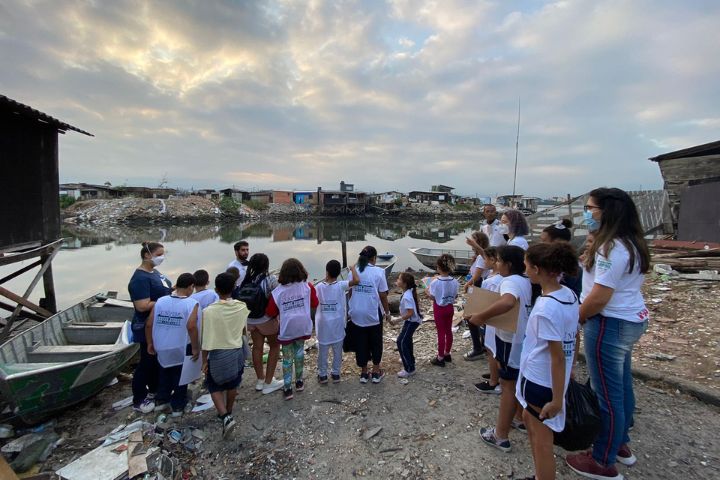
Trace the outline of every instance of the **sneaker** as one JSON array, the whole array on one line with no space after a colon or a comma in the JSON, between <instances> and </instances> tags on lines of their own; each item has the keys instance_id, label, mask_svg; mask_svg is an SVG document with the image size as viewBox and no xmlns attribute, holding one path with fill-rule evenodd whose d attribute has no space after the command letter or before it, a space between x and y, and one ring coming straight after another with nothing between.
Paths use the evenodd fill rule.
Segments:
<instances>
[{"instance_id":1,"label":"sneaker","mask_svg":"<svg viewBox=\"0 0 720 480\"><path fill-rule=\"evenodd\" d=\"M264 379L258 379L255 386L255 390L258 391L263 391L265 383L264 384Z\"/></svg>"},{"instance_id":2,"label":"sneaker","mask_svg":"<svg viewBox=\"0 0 720 480\"><path fill-rule=\"evenodd\" d=\"M462 337L464 339L466 339L471 337L471 333L470 330L467 330L463 332Z\"/></svg>"},{"instance_id":3,"label":"sneaker","mask_svg":"<svg viewBox=\"0 0 720 480\"><path fill-rule=\"evenodd\" d=\"M321 384L327 384L328 382L328 376L326 375L318 375L318 382Z\"/></svg>"},{"instance_id":4,"label":"sneaker","mask_svg":"<svg viewBox=\"0 0 720 480\"><path fill-rule=\"evenodd\" d=\"M172 409L168 401L164 403L155 403L154 410L156 412L170 412Z\"/></svg>"},{"instance_id":5,"label":"sneaker","mask_svg":"<svg viewBox=\"0 0 720 480\"><path fill-rule=\"evenodd\" d=\"M385 376L385 371L383 370L378 371L380 372L373 372L372 375L372 383L375 384L379 384Z\"/></svg>"},{"instance_id":6,"label":"sneaker","mask_svg":"<svg viewBox=\"0 0 720 480\"><path fill-rule=\"evenodd\" d=\"M133 405L133 410L143 414L147 414L153 412L155 408L155 404L154 400L147 396L139 405Z\"/></svg>"},{"instance_id":7,"label":"sneaker","mask_svg":"<svg viewBox=\"0 0 720 480\"><path fill-rule=\"evenodd\" d=\"M184 413L184 409L176 410L173 409L170 415L170 417L175 418L181 418Z\"/></svg>"},{"instance_id":8,"label":"sneaker","mask_svg":"<svg viewBox=\"0 0 720 480\"><path fill-rule=\"evenodd\" d=\"M481 438L485 443L506 453L511 451L511 445L508 439L502 440L502 441L497 438L495 434L495 428L482 428L480 432L481 434Z\"/></svg>"},{"instance_id":9,"label":"sneaker","mask_svg":"<svg viewBox=\"0 0 720 480\"><path fill-rule=\"evenodd\" d=\"M452 363L452 359L451 354L448 354L444 356L443 359L446 363Z\"/></svg>"},{"instance_id":10,"label":"sneaker","mask_svg":"<svg viewBox=\"0 0 720 480\"><path fill-rule=\"evenodd\" d=\"M340 375L338 374L331 374L331 376L333 383L338 384L336 383L340 383L341 379Z\"/></svg>"},{"instance_id":11,"label":"sneaker","mask_svg":"<svg viewBox=\"0 0 720 480\"><path fill-rule=\"evenodd\" d=\"M274 378L273 379L270 384L267 384L263 383L263 387L262 392L264 395L272 393L284 387L284 382Z\"/></svg>"},{"instance_id":12,"label":"sneaker","mask_svg":"<svg viewBox=\"0 0 720 480\"><path fill-rule=\"evenodd\" d=\"M415 375L416 371L414 370L410 372L406 371L404 369L397 373L397 376L400 378L407 378L411 376Z\"/></svg>"},{"instance_id":13,"label":"sneaker","mask_svg":"<svg viewBox=\"0 0 720 480\"><path fill-rule=\"evenodd\" d=\"M300 392L304 390L304 384L303 380L296 380L295 385L296 391Z\"/></svg>"},{"instance_id":14,"label":"sneaker","mask_svg":"<svg viewBox=\"0 0 720 480\"><path fill-rule=\"evenodd\" d=\"M231 415L227 414L222 419L222 434L223 438L227 438L228 435L233 431L236 426L236 423Z\"/></svg>"},{"instance_id":15,"label":"sneaker","mask_svg":"<svg viewBox=\"0 0 720 480\"><path fill-rule=\"evenodd\" d=\"M437 357L433 357L430 361L431 364L437 366L441 367L445 367L445 360L443 359L438 359Z\"/></svg>"},{"instance_id":16,"label":"sneaker","mask_svg":"<svg viewBox=\"0 0 720 480\"><path fill-rule=\"evenodd\" d=\"M524 423L520 420L518 420L514 418L511 423L511 427L521 432L526 433L527 433L527 429Z\"/></svg>"},{"instance_id":17,"label":"sneaker","mask_svg":"<svg viewBox=\"0 0 720 480\"><path fill-rule=\"evenodd\" d=\"M287 388L283 390L285 400L289 400L293 399L293 392L292 388Z\"/></svg>"},{"instance_id":18,"label":"sneaker","mask_svg":"<svg viewBox=\"0 0 720 480\"><path fill-rule=\"evenodd\" d=\"M369 374L367 373L361 373L360 376L360 383L363 384L367 384L369 380Z\"/></svg>"},{"instance_id":19,"label":"sneaker","mask_svg":"<svg viewBox=\"0 0 720 480\"><path fill-rule=\"evenodd\" d=\"M637 459L631 451L628 445L624 443L617 452L616 461L626 466L633 466L637 461Z\"/></svg>"},{"instance_id":20,"label":"sneaker","mask_svg":"<svg viewBox=\"0 0 720 480\"><path fill-rule=\"evenodd\" d=\"M486 373L482 375L482 378L488 380L492 377L491 376L490 373Z\"/></svg>"},{"instance_id":21,"label":"sneaker","mask_svg":"<svg viewBox=\"0 0 720 480\"><path fill-rule=\"evenodd\" d=\"M614 465L606 467L599 464L592 456L590 452L584 452L577 454L571 454L566 456L566 462L569 467L578 474L584 477L599 480L622 480L625 478L618 471Z\"/></svg>"},{"instance_id":22,"label":"sneaker","mask_svg":"<svg viewBox=\"0 0 720 480\"><path fill-rule=\"evenodd\" d=\"M474 384L475 388L481 393L494 395L498 395L502 393L502 388L500 384L494 385L494 386L489 383L489 381L485 381L483 382Z\"/></svg>"},{"instance_id":23,"label":"sneaker","mask_svg":"<svg viewBox=\"0 0 720 480\"><path fill-rule=\"evenodd\" d=\"M474 361L478 360L482 357L484 352L477 352L474 350L470 350L472 351L465 353L462 358L466 361Z\"/></svg>"}]
</instances>

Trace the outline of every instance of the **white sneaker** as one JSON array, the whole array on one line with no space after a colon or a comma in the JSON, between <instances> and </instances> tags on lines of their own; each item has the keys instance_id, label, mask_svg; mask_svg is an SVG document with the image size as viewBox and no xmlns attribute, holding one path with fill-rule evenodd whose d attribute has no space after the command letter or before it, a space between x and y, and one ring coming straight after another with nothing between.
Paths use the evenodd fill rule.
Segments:
<instances>
[{"instance_id":1,"label":"white sneaker","mask_svg":"<svg viewBox=\"0 0 720 480\"><path fill-rule=\"evenodd\" d=\"M274 392L284 387L284 382L280 380L273 378L273 379L270 384L263 384L262 393L265 394L269 394Z\"/></svg>"},{"instance_id":2,"label":"white sneaker","mask_svg":"<svg viewBox=\"0 0 720 480\"><path fill-rule=\"evenodd\" d=\"M263 391L264 387L264 380L262 379L258 379L255 386L255 390L258 391Z\"/></svg>"},{"instance_id":3,"label":"white sneaker","mask_svg":"<svg viewBox=\"0 0 720 480\"><path fill-rule=\"evenodd\" d=\"M400 378L407 378L411 376L415 375L416 372L415 371L409 372L403 369L397 373L397 376Z\"/></svg>"},{"instance_id":4,"label":"white sneaker","mask_svg":"<svg viewBox=\"0 0 720 480\"><path fill-rule=\"evenodd\" d=\"M138 412L143 414L147 414L153 412L155 408L155 404L153 399L147 398L142 401L140 405L134 406L133 405L133 409Z\"/></svg>"},{"instance_id":5,"label":"white sneaker","mask_svg":"<svg viewBox=\"0 0 720 480\"><path fill-rule=\"evenodd\" d=\"M465 339L469 338L471 337L471 333L470 330L466 330L462 335L462 338Z\"/></svg>"}]
</instances>

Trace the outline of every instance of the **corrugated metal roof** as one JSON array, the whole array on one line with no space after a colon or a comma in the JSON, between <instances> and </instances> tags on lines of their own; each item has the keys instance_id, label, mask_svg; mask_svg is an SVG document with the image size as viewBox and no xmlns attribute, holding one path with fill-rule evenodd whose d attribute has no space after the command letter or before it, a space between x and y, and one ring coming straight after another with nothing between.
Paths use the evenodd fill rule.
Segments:
<instances>
[{"instance_id":1,"label":"corrugated metal roof","mask_svg":"<svg viewBox=\"0 0 720 480\"><path fill-rule=\"evenodd\" d=\"M66 130L71 130L90 136L94 136L93 134L61 121L49 115L39 111L27 105L21 103L0 94L0 109L9 111L15 114L21 115L27 118L34 119L55 126L61 133L65 133Z\"/></svg>"},{"instance_id":2,"label":"corrugated metal roof","mask_svg":"<svg viewBox=\"0 0 720 480\"><path fill-rule=\"evenodd\" d=\"M694 157L708 155L720 154L720 141L713 142L675 151L649 158L650 161L654 161L656 162L664 160L679 158Z\"/></svg>"}]
</instances>

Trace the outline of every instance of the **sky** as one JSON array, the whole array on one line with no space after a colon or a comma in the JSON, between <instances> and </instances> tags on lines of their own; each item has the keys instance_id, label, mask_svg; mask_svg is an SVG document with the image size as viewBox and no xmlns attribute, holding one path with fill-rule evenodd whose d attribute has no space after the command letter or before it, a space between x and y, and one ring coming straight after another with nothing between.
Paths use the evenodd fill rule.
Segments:
<instances>
[{"instance_id":1,"label":"sky","mask_svg":"<svg viewBox=\"0 0 720 480\"><path fill-rule=\"evenodd\" d=\"M631 190L663 188L658 166L647 158L666 152L720 139L720 2L694 0L460 1L456 0L142 1L0 0L0 93L95 134L93 138L71 132L60 139L60 181L156 186L165 180L170 187L196 188L293 189L337 188L341 179L369 192L422 190L436 184L451 185L462 195L506 195L512 191L519 102L521 108L516 192L543 197L583 193L601 185Z\"/></svg>"}]
</instances>

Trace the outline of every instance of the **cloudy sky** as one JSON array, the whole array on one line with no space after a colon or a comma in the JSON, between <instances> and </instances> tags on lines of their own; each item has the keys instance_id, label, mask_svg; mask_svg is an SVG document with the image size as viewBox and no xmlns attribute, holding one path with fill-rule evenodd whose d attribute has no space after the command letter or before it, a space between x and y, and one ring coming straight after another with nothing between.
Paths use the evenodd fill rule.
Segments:
<instances>
[{"instance_id":1,"label":"cloudy sky","mask_svg":"<svg viewBox=\"0 0 720 480\"><path fill-rule=\"evenodd\" d=\"M0 92L95 134L94 139L70 132L61 139L61 180L155 186L166 176L170 186L202 188L219 187L336 188L341 178L366 191L425 189L436 183L451 185L463 194L504 194L512 190L518 98L522 108L517 188L520 193L539 195L579 194L602 184L630 189L661 187L659 169L646 158L668 151L720 139L720 2L655 0L561 1L406 0L308 1L109 1L1 0L0 5Z\"/></svg>"}]
</instances>

